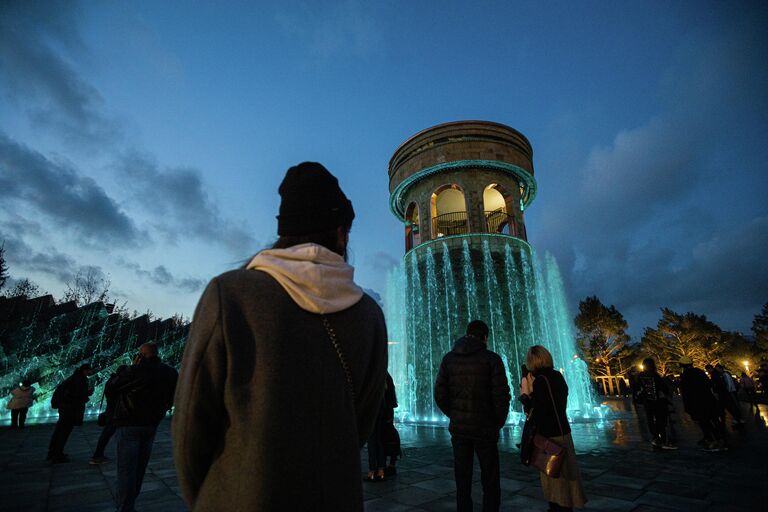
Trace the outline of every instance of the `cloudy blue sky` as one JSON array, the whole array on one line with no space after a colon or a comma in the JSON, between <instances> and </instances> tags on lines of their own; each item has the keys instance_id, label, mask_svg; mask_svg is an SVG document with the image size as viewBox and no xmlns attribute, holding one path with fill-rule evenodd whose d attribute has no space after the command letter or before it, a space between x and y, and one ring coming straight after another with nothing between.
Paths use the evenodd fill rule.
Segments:
<instances>
[{"instance_id":1,"label":"cloudy blue sky","mask_svg":"<svg viewBox=\"0 0 768 512\"><path fill-rule=\"evenodd\" d=\"M388 210L387 163L395 148L417 130L459 119L486 119L514 126L528 136L533 145L539 195L525 215L531 244L556 256L566 278L572 310L585 295L596 294L625 313L634 335L657 320L660 306L706 314L725 328L748 331L752 317L768 299L768 15L765 2L274 2L46 2L0 1L0 238L4 240L12 278L28 277L57 296L78 268L95 268L111 278L113 292L133 309L190 315L206 280L234 266L275 239L278 185L287 167L305 160L321 161L338 176L358 212L352 235L352 258L360 284L383 293L385 272L403 256L402 228Z\"/></svg>"}]
</instances>

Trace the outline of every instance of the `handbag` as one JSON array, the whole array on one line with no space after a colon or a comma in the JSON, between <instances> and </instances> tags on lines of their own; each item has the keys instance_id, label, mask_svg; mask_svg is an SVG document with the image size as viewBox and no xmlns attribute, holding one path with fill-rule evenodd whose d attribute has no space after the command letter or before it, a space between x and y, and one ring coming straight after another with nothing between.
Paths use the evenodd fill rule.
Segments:
<instances>
[{"instance_id":1,"label":"handbag","mask_svg":"<svg viewBox=\"0 0 768 512\"><path fill-rule=\"evenodd\" d=\"M532 448L530 458L530 464L549 477L554 478L559 478L565 457L565 450L563 446L538 433L535 433L532 440ZM559 428L562 436L564 435L552 392L551 387L546 377L542 376L546 382Z\"/></svg>"},{"instance_id":2,"label":"handbag","mask_svg":"<svg viewBox=\"0 0 768 512\"><path fill-rule=\"evenodd\" d=\"M341 365L344 371L349 390L353 403L356 408L356 398L351 371L342 350L337 340L336 334L325 315L321 315L322 322L330 340L335 350Z\"/></svg>"}]
</instances>

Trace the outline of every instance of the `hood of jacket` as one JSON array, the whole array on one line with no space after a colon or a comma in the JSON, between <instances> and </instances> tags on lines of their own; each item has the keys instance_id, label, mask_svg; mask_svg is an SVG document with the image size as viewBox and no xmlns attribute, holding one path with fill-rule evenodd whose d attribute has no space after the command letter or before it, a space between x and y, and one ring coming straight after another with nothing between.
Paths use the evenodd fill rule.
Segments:
<instances>
[{"instance_id":1,"label":"hood of jacket","mask_svg":"<svg viewBox=\"0 0 768 512\"><path fill-rule=\"evenodd\" d=\"M462 355L468 355L473 354L487 348L487 344L472 336L466 335L455 342L452 352Z\"/></svg>"},{"instance_id":2,"label":"hood of jacket","mask_svg":"<svg viewBox=\"0 0 768 512\"><path fill-rule=\"evenodd\" d=\"M307 311L318 314L333 313L347 309L358 302L362 298L363 290L353 282L354 268L345 262L342 256L318 244L306 243L283 249L271 249L259 252L245 268L263 271L275 279L289 295L298 306Z\"/></svg>"}]
</instances>

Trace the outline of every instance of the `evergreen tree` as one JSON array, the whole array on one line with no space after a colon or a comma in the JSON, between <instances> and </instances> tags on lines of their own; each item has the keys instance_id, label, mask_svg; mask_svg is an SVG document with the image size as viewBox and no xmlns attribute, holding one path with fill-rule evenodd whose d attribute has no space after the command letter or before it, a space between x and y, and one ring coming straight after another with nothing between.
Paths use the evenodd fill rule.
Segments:
<instances>
[{"instance_id":1,"label":"evergreen tree","mask_svg":"<svg viewBox=\"0 0 768 512\"><path fill-rule=\"evenodd\" d=\"M2 289L6 282L8 277L8 268L5 259L5 255L4 242L3 245L0 245L0 289Z\"/></svg>"},{"instance_id":2,"label":"evergreen tree","mask_svg":"<svg viewBox=\"0 0 768 512\"><path fill-rule=\"evenodd\" d=\"M760 313L756 314L753 320L751 329L755 336L757 351L762 355L768 352L768 303L765 303Z\"/></svg>"},{"instance_id":3,"label":"evergreen tree","mask_svg":"<svg viewBox=\"0 0 768 512\"><path fill-rule=\"evenodd\" d=\"M663 373L667 373L667 366L674 363L682 356L690 357L697 366L719 363L724 347L720 342L723 334L719 327L708 320L705 315L700 315L690 312L683 314L677 313L668 308L661 308L662 316L658 323L656 328L646 328L641 341L641 348L643 352L657 359L659 371Z\"/></svg>"},{"instance_id":4,"label":"evergreen tree","mask_svg":"<svg viewBox=\"0 0 768 512\"><path fill-rule=\"evenodd\" d=\"M582 300L579 305L579 312L574 320L577 330L577 343L590 368L591 373L598 375L624 375L631 367L628 363L634 351L628 344L630 337L626 332L628 325L623 316L613 305L606 307L596 295Z\"/></svg>"}]
</instances>

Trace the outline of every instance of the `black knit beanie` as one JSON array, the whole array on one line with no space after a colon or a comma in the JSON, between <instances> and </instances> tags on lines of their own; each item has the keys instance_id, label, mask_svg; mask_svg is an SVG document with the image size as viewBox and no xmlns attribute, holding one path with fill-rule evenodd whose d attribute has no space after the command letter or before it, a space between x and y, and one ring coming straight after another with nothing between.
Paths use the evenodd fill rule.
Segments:
<instances>
[{"instance_id":1,"label":"black knit beanie","mask_svg":"<svg viewBox=\"0 0 768 512\"><path fill-rule=\"evenodd\" d=\"M338 185L338 180L321 164L313 162L304 162L289 169L278 190L281 198L278 220L278 236L301 236L329 231L340 226L351 226L355 215L352 205Z\"/></svg>"}]
</instances>

